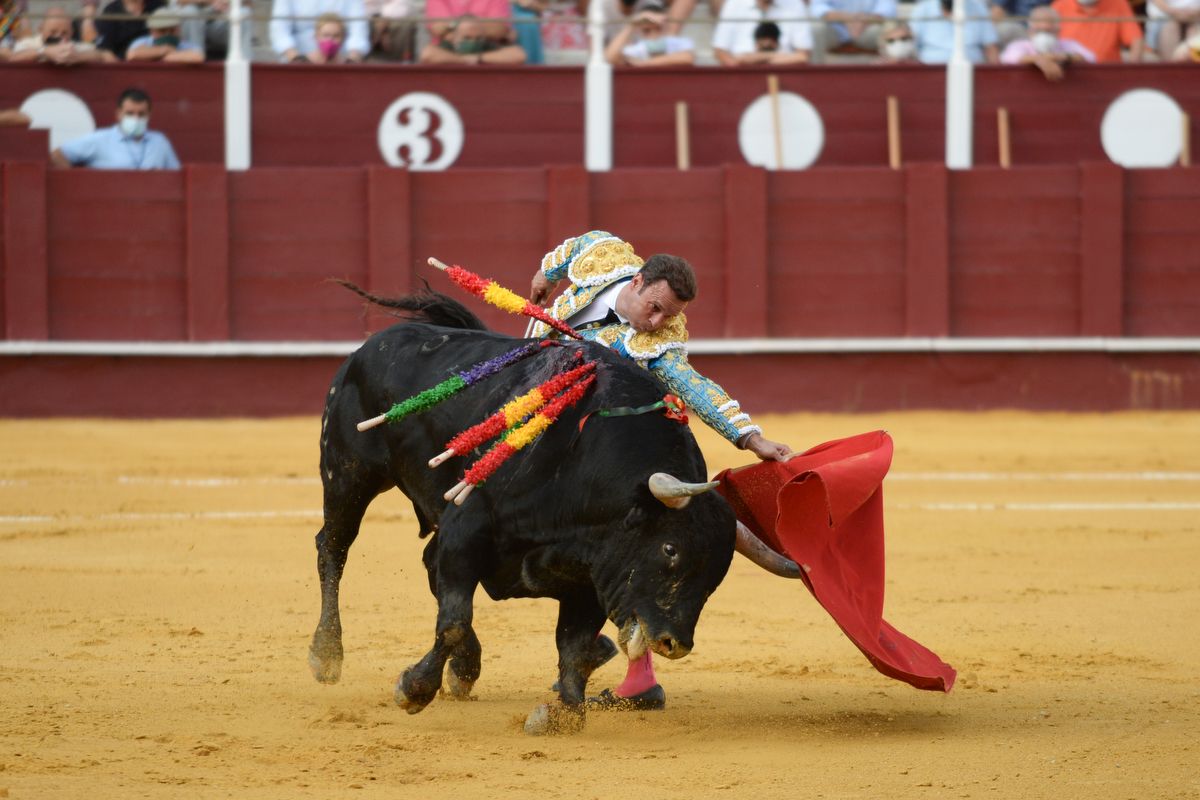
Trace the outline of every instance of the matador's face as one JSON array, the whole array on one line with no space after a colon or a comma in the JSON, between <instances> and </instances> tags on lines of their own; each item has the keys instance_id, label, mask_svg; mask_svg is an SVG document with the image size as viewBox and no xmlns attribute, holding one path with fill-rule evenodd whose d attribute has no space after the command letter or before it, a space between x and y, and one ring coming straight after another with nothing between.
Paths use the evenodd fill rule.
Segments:
<instances>
[{"instance_id":1,"label":"matador's face","mask_svg":"<svg viewBox=\"0 0 1200 800\"><path fill-rule=\"evenodd\" d=\"M628 320L636 331L646 333L657 331L687 307L687 301L681 301L665 280L661 279L647 284L639 272L620 292L616 301L616 311Z\"/></svg>"}]
</instances>

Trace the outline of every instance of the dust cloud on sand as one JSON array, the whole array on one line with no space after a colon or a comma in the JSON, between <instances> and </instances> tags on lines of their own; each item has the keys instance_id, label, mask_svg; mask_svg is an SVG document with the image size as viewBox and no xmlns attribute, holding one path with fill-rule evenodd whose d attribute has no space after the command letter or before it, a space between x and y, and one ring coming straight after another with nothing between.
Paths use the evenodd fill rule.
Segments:
<instances>
[{"instance_id":1,"label":"dust cloud on sand","mask_svg":"<svg viewBox=\"0 0 1200 800\"><path fill-rule=\"evenodd\" d=\"M392 703L393 680L431 644L435 609L424 578L414 516L398 492L377 499L349 559L342 596L347 661L339 685L317 685L305 659L319 604L312 539L319 526L318 419L216 422L0 421L0 798L248 797L661 798L1200 798L1200 434L1198 414L1049 415L1000 412L765 417L767 434L798 447L882 427L896 439L896 456L885 489L888 579L885 618L960 670L951 695L918 691L876 673L799 584L774 578L739 560L705 610L690 657L659 665L669 704L663 713L591 714L583 734L564 738L527 738L519 725L554 682L554 604L548 601L491 602L479 592L476 621L485 656L474 703L439 699L411 718ZM744 455L697 428L712 471L744 463ZM617 682L623 671L612 662L593 677L593 691Z\"/></svg>"}]
</instances>

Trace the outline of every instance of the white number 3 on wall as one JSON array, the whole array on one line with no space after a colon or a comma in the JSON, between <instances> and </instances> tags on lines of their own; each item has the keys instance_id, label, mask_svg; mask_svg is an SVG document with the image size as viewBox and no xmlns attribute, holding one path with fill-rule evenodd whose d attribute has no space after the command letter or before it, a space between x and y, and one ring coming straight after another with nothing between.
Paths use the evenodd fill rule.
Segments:
<instances>
[{"instance_id":1,"label":"white number 3 on wall","mask_svg":"<svg viewBox=\"0 0 1200 800\"><path fill-rule=\"evenodd\" d=\"M405 167L415 171L422 170L434 171L446 169L453 164L461 152L464 139L464 131L461 118L453 106L439 95L427 92L415 92L404 95L393 102L382 115L378 129L378 143L382 157L390 166Z\"/></svg>"}]
</instances>

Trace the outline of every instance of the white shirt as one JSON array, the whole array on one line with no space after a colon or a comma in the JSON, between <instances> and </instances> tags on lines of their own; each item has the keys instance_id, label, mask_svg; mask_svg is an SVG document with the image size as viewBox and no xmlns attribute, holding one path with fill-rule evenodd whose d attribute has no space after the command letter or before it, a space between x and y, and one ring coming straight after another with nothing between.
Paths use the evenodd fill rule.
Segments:
<instances>
[{"instance_id":1,"label":"white shirt","mask_svg":"<svg viewBox=\"0 0 1200 800\"><path fill-rule=\"evenodd\" d=\"M736 56L755 52L754 30L760 21L774 21L779 25L781 32L779 52L792 52L812 49L812 37L809 22L800 20L809 17L809 10L804 0L773 0L766 10L762 10L754 0L726 0L722 6L719 21L713 36L712 46Z\"/></svg>"},{"instance_id":2,"label":"white shirt","mask_svg":"<svg viewBox=\"0 0 1200 800\"><path fill-rule=\"evenodd\" d=\"M610 309L616 313L615 303L618 293L632 280L632 277L617 282L600 292L589 305L582 310L568 317L566 323L572 327L577 328L582 325L602 320L607 316ZM628 322L627 318L617 314L620 322Z\"/></svg>"}]
</instances>

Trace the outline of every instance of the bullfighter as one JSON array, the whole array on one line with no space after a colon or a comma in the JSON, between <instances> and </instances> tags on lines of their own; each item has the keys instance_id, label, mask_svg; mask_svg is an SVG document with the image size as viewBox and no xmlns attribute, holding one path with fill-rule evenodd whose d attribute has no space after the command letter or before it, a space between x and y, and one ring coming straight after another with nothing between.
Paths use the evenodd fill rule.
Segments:
<instances>
[{"instance_id":1,"label":"bullfighter","mask_svg":"<svg viewBox=\"0 0 1200 800\"><path fill-rule=\"evenodd\" d=\"M696 278L688 261L675 255L657 254L643 261L629 243L605 231L591 231L569 239L545 255L532 281L530 299L539 306L546 303L561 280L571 283L546 311L575 328L585 339L602 344L651 371L703 421L736 446L751 452L763 460L784 460L792 451L788 445L768 440L741 407L721 386L697 372L688 362L685 307L697 296ZM665 707L665 692L654 676L651 652L632 658L624 681L614 689L607 689L590 701L595 707L649 711ZM597 640L604 661L616 654L616 648L603 636ZM533 336L559 335L539 321L533 328Z\"/></svg>"}]
</instances>

